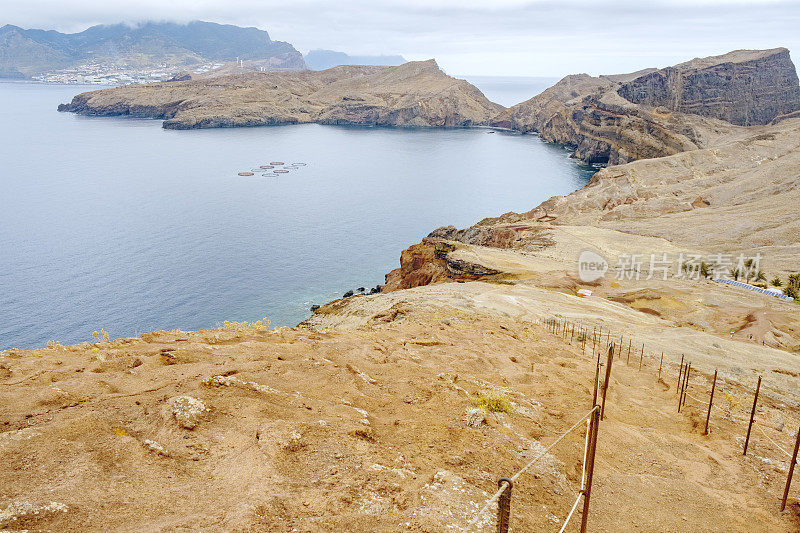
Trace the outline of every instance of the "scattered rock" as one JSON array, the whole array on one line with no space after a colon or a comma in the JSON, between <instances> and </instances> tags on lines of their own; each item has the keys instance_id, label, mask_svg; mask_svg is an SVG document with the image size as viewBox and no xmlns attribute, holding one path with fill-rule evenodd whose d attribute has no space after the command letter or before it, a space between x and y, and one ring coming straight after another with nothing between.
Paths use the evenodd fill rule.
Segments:
<instances>
[{"instance_id":1,"label":"scattered rock","mask_svg":"<svg viewBox=\"0 0 800 533\"><path fill-rule=\"evenodd\" d=\"M161 456L167 457L169 455L165 448L159 443L153 440L145 439L142 444L149 450Z\"/></svg>"},{"instance_id":2,"label":"scattered rock","mask_svg":"<svg viewBox=\"0 0 800 533\"><path fill-rule=\"evenodd\" d=\"M60 512L66 513L68 508L65 504L58 502L51 502L47 504L39 506L27 502L19 501L13 501L0 511L0 524L10 521L13 521L33 515L41 515Z\"/></svg>"},{"instance_id":3,"label":"scattered rock","mask_svg":"<svg viewBox=\"0 0 800 533\"><path fill-rule=\"evenodd\" d=\"M172 403L172 413L176 420L183 428L190 429L194 429L200 420L209 409L201 400L190 396L181 396L174 399Z\"/></svg>"},{"instance_id":4,"label":"scattered rock","mask_svg":"<svg viewBox=\"0 0 800 533\"><path fill-rule=\"evenodd\" d=\"M486 422L486 413L482 409L476 408L469 408L466 412L464 419L465 422L469 427L476 428L480 427L482 424Z\"/></svg>"}]
</instances>

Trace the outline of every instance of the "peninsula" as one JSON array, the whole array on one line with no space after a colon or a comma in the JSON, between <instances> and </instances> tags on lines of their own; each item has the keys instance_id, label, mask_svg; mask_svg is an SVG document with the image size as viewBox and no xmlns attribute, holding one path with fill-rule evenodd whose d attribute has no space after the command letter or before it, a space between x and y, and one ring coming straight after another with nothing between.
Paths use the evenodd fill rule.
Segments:
<instances>
[{"instance_id":1,"label":"peninsula","mask_svg":"<svg viewBox=\"0 0 800 533\"><path fill-rule=\"evenodd\" d=\"M605 405L600 425L588 521L593 531L630 531L635 524L652 531L796 532L800 527L797 479L780 510L800 418L800 319L797 303L774 295L800 290L800 124L797 74L786 50L744 51L621 76L569 76L547 91L509 109L493 104L467 82L448 77L431 60L392 67L338 67L321 72L257 73L102 90L79 95L60 109L91 115L125 115L163 119L169 129L302 123L454 127L485 125L538 133L543 139L569 145L578 159L606 165L580 190L550 199L524 213L507 213L466 228L442 227L405 251L380 294L352 295L322 305L302 325L269 329L262 321L200 331L158 331L127 339L96 338L94 343L0 352L0 449L5 466L0 472L0 527L33 530L78 530L91 523L97 530L378 531L496 531L493 501L499 478L514 476L512 519L519 531L557 531L580 494L587 437L585 420L600 394ZM770 294L720 282L721 272L777 291ZM591 279L581 276L583 252L607 268Z\"/></svg>"}]
</instances>

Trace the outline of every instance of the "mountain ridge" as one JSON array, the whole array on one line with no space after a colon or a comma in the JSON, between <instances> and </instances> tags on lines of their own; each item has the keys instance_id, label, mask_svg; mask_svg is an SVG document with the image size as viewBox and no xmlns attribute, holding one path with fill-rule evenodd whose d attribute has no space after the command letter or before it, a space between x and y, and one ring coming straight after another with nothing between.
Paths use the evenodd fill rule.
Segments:
<instances>
[{"instance_id":1,"label":"mountain ridge","mask_svg":"<svg viewBox=\"0 0 800 533\"><path fill-rule=\"evenodd\" d=\"M177 67L216 61L226 62L241 59L256 59L277 58L282 59L276 68L301 69L306 67L301 54L289 43L271 40L267 31L252 27L241 27L194 20L186 24L167 22L147 22L134 26L125 24L95 25L81 32L69 34L50 30L26 29L8 24L0 28L0 77L27 78L40 74L92 62L128 63L139 66L169 65Z\"/></svg>"}]
</instances>

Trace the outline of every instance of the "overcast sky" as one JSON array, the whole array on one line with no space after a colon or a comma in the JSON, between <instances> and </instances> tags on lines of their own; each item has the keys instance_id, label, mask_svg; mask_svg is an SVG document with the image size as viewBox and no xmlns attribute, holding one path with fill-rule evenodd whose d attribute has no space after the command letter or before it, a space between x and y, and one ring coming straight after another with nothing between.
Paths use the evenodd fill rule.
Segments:
<instances>
[{"instance_id":1,"label":"overcast sky","mask_svg":"<svg viewBox=\"0 0 800 533\"><path fill-rule=\"evenodd\" d=\"M719 54L734 49L788 47L796 64L800 56L800 0L723 0L629 1L608 2L597 0L283 0L0 0L0 25L8 23L28 28L42 28L70 32L80 31L93 24L155 20L189 21L204 20L267 29L273 39L288 41L303 53L315 48L326 48L356 54L400 54L409 59L435 58L449 74L556 76L580 72L595 74L626 72L652 66L662 67L696 57Z\"/></svg>"}]
</instances>

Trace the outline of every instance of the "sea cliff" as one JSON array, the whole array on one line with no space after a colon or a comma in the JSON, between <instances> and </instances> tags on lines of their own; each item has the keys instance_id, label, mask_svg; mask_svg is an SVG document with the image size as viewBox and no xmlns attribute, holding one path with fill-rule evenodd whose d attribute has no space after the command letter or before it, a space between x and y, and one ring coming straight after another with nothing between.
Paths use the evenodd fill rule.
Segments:
<instances>
[{"instance_id":1,"label":"sea cliff","mask_svg":"<svg viewBox=\"0 0 800 533\"><path fill-rule=\"evenodd\" d=\"M59 111L69 111L88 115L111 116L121 115L164 119L164 128L181 129L290 124L317 122L325 124L424 127L462 127L486 125L505 108L491 102L476 88L467 82L447 76L433 60L407 63L398 67L375 66L341 66L322 71L278 72L256 72L203 79L141 85L133 85L78 94L70 103L59 106Z\"/></svg>"},{"instance_id":2,"label":"sea cliff","mask_svg":"<svg viewBox=\"0 0 800 533\"><path fill-rule=\"evenodd\" d=\"M574 156L589 163L614 165L642 159L666 156L689 150L707 147L739 126L765 124L800 109L800 89L795 68L785 47L772 50L740 50L719 56L697 59L661 70L650 69L630 74L594 77L584 74L568 76L546 91L509 109L496 123L524 132L538 132L542 139L574 147Z\"/></svg>"}]
</instances>

